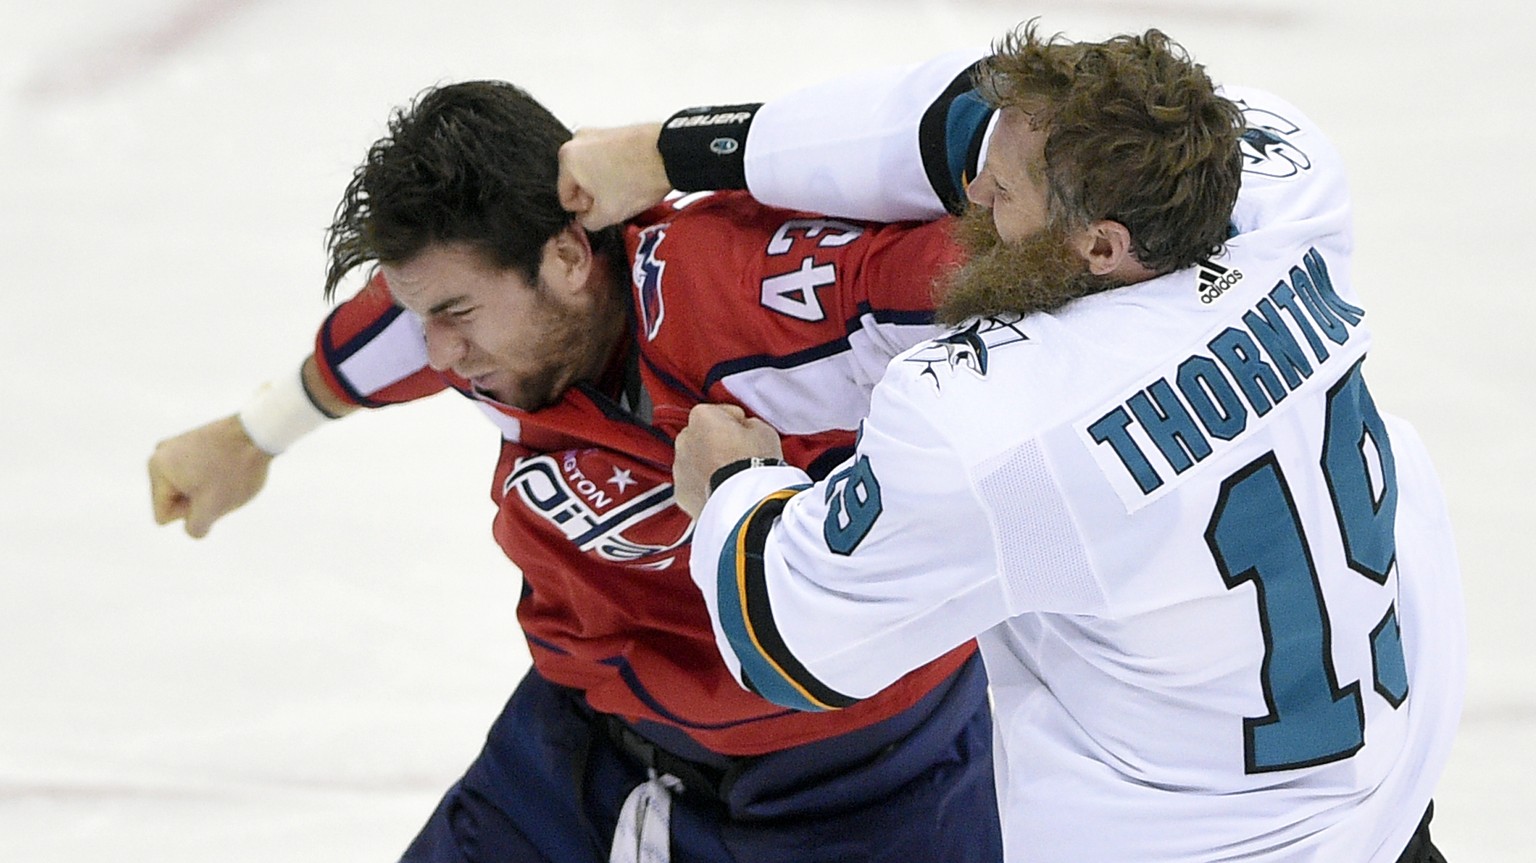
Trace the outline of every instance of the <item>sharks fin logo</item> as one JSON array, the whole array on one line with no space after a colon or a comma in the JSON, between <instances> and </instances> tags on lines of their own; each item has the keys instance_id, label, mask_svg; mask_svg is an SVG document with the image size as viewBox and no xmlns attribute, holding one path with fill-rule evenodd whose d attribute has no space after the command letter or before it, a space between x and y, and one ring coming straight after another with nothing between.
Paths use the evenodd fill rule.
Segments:
<instances>
[{"instance_id":1,"label":"sharks fin logo","mask_svg":"<svg viewBox=\"0 0 1536 863\"><path fill-rule=\"evenodd\" d=\"M947 362L952 369L963 367L980 377L986 377L988 362L988 347L979 334L981 320L977 320L960 330L933 340L945 349Z\"/></svg>"},{"instance_id":2,"label":"sharks fin logo","mask_svg":"<svg viewBox=\"0 0 1536 863\"><path fill-rule=\"evenodd\" d=\"M1311 168L1312 164L1308 155L1293 142L1301 129L1296 123L1271 111L1250 106L1240 99L1236 103L1242 111L1246 127L1239 138L1244 172L1281 179L1291 177Z\"/></svg>"},{"instance_id":3,"label":"sharks fin logo","mask_svg":"<svg viewBox=\"0 0 1536 863\"><path fill-rule=\"evenodd\" d=\"M944 380L952 378L960 368L980 379L985 379L989 370L992 352L1000 346L1029 340L1018 325L1022 319L1022 315L1002 315L978 318L942 336L932 339L927 345L908 356L904 361L920 365L919 375L928 378L937 390L942 390Z\"/></svg>"}]
</instances>

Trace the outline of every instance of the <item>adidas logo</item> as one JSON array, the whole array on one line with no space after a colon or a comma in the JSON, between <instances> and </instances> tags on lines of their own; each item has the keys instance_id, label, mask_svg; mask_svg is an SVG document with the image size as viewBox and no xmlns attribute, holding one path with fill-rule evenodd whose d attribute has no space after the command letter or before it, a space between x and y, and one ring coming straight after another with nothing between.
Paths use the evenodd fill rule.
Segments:
<instances>
[{"instance_id":1,"label":"adidas logo","mask_svg":"<svg viewBox=\"0 0 1536 863\"><path fill-rule=\"evenodd\" d=\"M1242 273L1239 269L1225 267L1208 260L1204 260L1197 263L1198 285L1202 303L1209 305L1244 278Z\"/></svg>"}]
</instances>

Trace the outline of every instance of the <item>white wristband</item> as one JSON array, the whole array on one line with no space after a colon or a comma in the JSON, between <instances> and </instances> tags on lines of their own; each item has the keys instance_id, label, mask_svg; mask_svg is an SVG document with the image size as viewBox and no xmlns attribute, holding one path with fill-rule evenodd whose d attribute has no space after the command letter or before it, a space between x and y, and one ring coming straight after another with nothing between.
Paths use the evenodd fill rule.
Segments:
<instances>
[{"instance_id":1,"label":"white wristband","mask_svg":"<svg viewBox=\"0 0 1536 863\"><path fill-rule=\"evenodd\" d=\"M301 373L266 382L253 395L238 413L238 419L247 434L258 448L271 455L279 455L301 437L322 425L331 418L317 407L305 390Z\"/></svg>"}]
</instances>

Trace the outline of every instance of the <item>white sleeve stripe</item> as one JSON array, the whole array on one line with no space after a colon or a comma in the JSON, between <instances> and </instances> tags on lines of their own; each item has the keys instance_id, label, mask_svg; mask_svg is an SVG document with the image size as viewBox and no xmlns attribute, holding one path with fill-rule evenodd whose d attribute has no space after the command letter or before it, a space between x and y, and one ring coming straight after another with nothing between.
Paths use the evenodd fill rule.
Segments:
<instances>
[{"instance_id":1,"label":"white sleeve stripe","mask_svg":"<svg viewBox=\"0 0 1536 863\"><path fill-rule=\"evenodd\" d=\"M419 319L411 314L402 312L386 324L379 333L359 344L359 339L354 339L327 358L343 382L365 404L371 395L427 367L428 363L423 327ZM352 347L350 355L345 352Z\"/></svg>"}]
</instances>

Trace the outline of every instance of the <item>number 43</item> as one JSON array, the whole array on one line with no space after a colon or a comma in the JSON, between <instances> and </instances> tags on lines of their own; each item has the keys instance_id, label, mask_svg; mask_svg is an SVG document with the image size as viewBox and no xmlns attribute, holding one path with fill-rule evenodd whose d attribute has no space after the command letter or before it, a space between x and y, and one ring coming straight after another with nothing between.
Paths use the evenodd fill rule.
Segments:
<instances>
[{"instance_id":1,"label":"number 43","mask_svg":"<svg viewBox=\"0 0 1536 863\"><path fill-rule=\"evenodd\" d=\"M762 280L760 302L765 307L793 318L814 323L825 319L825 311L817 294L817 289L834 284L837 278L835 263L817 264L812 254L803 255L797 268ZM765 250L770 257L786 256L798 240L816 240L816 248L834 248L844 246L858 238L863 232L862 228L841 221L822 219L795 219L786 222L778 228Z\"/></svg>"}]
</instances>

